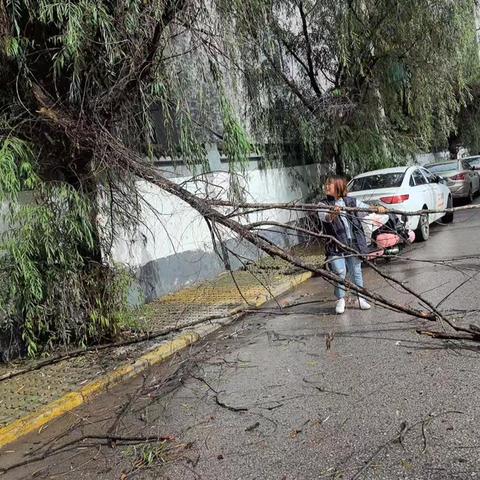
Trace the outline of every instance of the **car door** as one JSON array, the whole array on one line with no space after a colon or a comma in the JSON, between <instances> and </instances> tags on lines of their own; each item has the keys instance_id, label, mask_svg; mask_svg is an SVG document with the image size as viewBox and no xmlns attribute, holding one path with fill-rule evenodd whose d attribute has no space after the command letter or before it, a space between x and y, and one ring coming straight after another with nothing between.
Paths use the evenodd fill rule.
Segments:
<instances>
[{"instance_id":1,"label":"car door","mask_svg":"<svg viewBox=\"0 0 480 480\"><path fill-rule=\"evenodd\" d=\"M427 180L427 179L419 168L416 168L412 173L411 182L412 190L415 197L415 203L419 205L419 209L422 209L425 204L429 210L433 208L434 202L434 192ZM432 220L430 217L429 219L431 222Z\"/></svg>"},{"instance_id":2,"label":"car door","mask_svg":"<svg viewBox=\"0 0 480 480\"><path fill-rule=\"evenodd\" d=\"M448 200L449 190L446 186L438 182L438 177L426 169L422 168L421 171L426 178L429 186L431 190L430 194L432 203L430 209L443 210L447 205ZM431 215L431 221L437 220L443 216L443 213L436 213Z\"/></svg>"},{"instance_id":3,"label":"car door","mask_svg":"<svg viewBox=\"0 0 480 480\"><path fill-rule=\"evenodd\" d=\"M468 175L470 182L472 186L472 191L475 193L479 191L480 189L480 178L478 174L467 160L462 160L462 167Z\"/></svg>"}]
</instances>

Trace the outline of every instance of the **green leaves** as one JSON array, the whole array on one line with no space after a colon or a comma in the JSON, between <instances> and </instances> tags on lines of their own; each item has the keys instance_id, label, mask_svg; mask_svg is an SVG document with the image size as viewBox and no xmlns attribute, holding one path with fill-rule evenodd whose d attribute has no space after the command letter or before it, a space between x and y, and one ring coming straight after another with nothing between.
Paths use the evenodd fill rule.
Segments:
<instances>
[{"instance_id":1,"label":"green leaves","mask_svg":"<svg viewBox=\"0 0 480 480\"><path fill-rule=\"evenodd\" d=\"M248 156L252 150L252 146L248 138L248 135L238 119L230 102L224 94L221 94L220 101L222 115L224 128L223 143L223 150L230 163L231 168L241 167L245 165L248 160Z\"/></svg>"},{"instance_id":2,"label":"green leaves","mask_svg":"<svg viewBox=\"0 0 480 480\"><path fill-rule=\"evenodd\" d=\"M372 166L398 162L408 154L446 144L448 136L455 128L456 114L467 93L468 80L478 68L478 46L475 41L474 6L470 0L406 0L401 2L389 0L304 0L300 2L289 0L253 0L226 2L219 1L234 29L244 67L246 91L253 95L250 116L255 119L256 135L262 139L269 134L274 142L302 143L310 152L314 144L320 146L324 162L332 166L344 163L351 174Z\"/></svg>"},{"instance_id":3,"label":"green leaves","mask_svg":"<svg viewBox=\"0 0 480 480\"><path fill-rule=\"evenodd\" d=\"M38 184L38 178L32 165L33 159L33 153L30 146L24 141L14 137L7 137L0 141L0 201L15 199L22 190L31 190Z\"/></svg>"},{"instance_id":4,"label":"green leaves","mask_svg":"<svg viewBox=\"0 0 480 480\"><path fill-rule=\"evenodd\" d=\"M0 291L0 334L20 332L29 355L34 356L44 350L60 344L67 347L69 343L85 344L114 336L126 307L129 283L121 269L89 262L84 255L95 247L94 228L91 222L93 207L87 198L67 184L48 184L36 182L36 190L28 195L24 193L11 197L10 206L2 219L7 228L0 241L0 280L4 286ZM17 178L16 186L22 184ZM31 173L29 166L26 174Z\"/></svg>"}]
</instances>

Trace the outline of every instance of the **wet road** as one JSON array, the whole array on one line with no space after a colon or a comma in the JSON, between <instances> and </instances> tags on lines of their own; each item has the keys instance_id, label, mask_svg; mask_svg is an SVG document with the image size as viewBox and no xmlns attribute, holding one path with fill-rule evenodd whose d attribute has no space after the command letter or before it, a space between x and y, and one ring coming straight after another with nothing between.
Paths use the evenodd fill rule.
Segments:
<instances>
[{"instance_id":1,"label":"wet road","mask_svg":"<svg viewBox=\"0 0 480 480\"><path fill-rule=\"evenodd\" d=\"M1 452L1 467L24 461L31 463L7 472L2 478L147 479L268 479L281 480L330 478L427 479L480 479L480 350L477 346L435 340L416 334L418 327L440 327L377 307L368 313L350 309L342 316L334 316L332 288L316 278L282 298L283 310L273 305L219 331L167 365L152 369L151 373L105 395ZM478 322L480 259L469 258L480 253L480 212L457 213L454 225L433 227L427 244L418 244L382 268L423 295L460 323ZM387 296L414 305L419 303L366 268L367 286ZM137 441L163 437L160 443ZM326 337L333 338L329 351L326 347Z\"/></svg>"}]
</instances>

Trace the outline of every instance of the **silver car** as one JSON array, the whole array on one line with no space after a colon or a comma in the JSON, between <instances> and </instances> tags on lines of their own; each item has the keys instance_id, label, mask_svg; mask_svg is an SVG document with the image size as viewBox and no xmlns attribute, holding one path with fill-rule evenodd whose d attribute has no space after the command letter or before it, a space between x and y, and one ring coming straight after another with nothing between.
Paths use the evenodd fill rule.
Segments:
<instances>
[{"instance_id":1,"label":"silver car","mask_svg":"<svg viewBox=\"0 0 480 480\"><path fill-rule=\"evenodd\" d=\"M476 171L480 170L480 156L470 156L468 157L463 157L462 160L466 160Z\"/></svg>"},{"instance_id":2,"label":"silver car","mask_svg":"<svg viewBox=\"0 0 480 480\"><path fill-rule=\"evenodd\" d=\"M480 177L471 164L465 159L458 159L439 163L430 164L425 166L430 172L445 179L447 187L448 186L454 198L459 198L464 199L469 202L473 201L474 196L478 194L480 190Z\"/></svg>"}]
</instances>

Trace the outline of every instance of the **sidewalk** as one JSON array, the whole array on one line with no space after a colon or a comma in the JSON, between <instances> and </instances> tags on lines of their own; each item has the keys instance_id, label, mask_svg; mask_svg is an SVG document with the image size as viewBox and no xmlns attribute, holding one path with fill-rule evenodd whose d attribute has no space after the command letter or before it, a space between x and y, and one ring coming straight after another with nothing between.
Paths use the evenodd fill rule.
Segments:
<instances>
[{"instance_id":1,"label":"sidewalk","mask_svg":"<svg viewBox=\"0 0 480 480\"><path fill-rule=\"evenodd\" d=\"M259 306L310 278L312 274L294 268L283 261L266 258L244 270L222 274L212 281L203 282L164 297L142 308L137 319L138 327L153 332L170 327L178 327L199 322L196 326L152 340L129 346L89 353L0 382L0 448L27 433L40 429L48 422L85 402L90 398L113 385L140 373L151 365L165 360L179 350L197 341L225 323L228 317L245 309ZM324 258L317 248L298 252L305 261L320 265ZM17 369L24 369L35 362L24 362L13 365L0 365L0 377Z\"/></svg>"}]
</instances>

